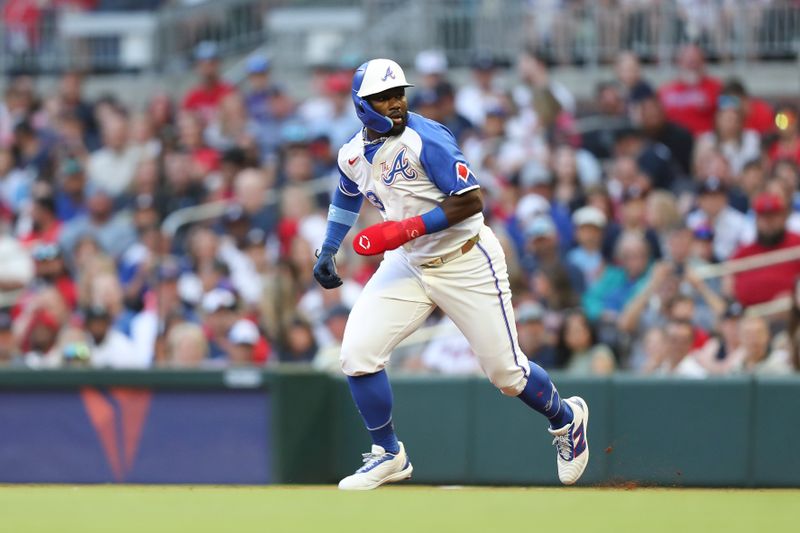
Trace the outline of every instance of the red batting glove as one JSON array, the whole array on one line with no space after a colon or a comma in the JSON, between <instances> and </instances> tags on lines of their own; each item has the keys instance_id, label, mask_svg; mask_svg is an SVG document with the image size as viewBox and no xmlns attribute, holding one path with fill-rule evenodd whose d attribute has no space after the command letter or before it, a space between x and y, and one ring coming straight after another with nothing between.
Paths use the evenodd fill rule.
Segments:
<instances>
[{"instance_id":1,"label":"red batting glove","mask_svg":"<svg viewBox=\"0 0 800 533\"><path fill-rule=\"evenodd\" d=\"M388 250L396 249L405 243L427 233L421 216L417 216L400 221L387 221L368 227L355 236L353 243L354 250L360 255L370 256L380 254Z\"/></svg>"}]
</instances>

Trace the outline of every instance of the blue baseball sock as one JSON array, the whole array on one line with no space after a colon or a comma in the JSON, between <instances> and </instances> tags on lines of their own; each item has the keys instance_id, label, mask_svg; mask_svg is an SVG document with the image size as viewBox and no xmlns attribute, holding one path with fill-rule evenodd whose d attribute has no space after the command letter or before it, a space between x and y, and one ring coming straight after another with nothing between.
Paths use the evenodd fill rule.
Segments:
<instances>
[{"instance_id":1,"label":"blue baseball sock","mask_svg":"<svg viewBox=\"0 0 800 533\"><path fill-rule=\"evenodd\" d=\"M381 446L388 452L395 454L399 452L399 446L391 418L392 414L393 395L385 369L373 374L352 377L348 375L348 382L352 396L370 434L374 444Z\"/></svg>"},{"instance_id":2,"label":"blue baseball sock","mask_svg":"<svg viewBox=\"0 0 800 533\"><path fill-rule=\"evenodd\" d=\"M529 362L531 372L525 387L518 397L526 404L549 419L551 428L556 429L561 428L573 421L573 413L570 407L560 398L559 394L545 370L533 362Z\"/></svg>"}]
</instances>

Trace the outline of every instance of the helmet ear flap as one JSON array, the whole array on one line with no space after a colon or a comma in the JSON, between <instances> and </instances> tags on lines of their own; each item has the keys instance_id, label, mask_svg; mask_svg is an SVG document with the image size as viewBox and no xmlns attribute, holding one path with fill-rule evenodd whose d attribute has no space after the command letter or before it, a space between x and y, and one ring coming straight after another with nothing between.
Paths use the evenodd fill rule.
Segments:
<instances>
[{"instance_id":1,"label":"helmet ear flap","mask_svg":"<svg viewBox=\"0 0 800 533\"><path fill-rule=\"evenodd\" d=\"M379 133L387 133L393 128L393 123L391 119L375 111L369 103L363 98L354 95L353 98L357 116L366 127Z\"/></svg>"}]
</instances>

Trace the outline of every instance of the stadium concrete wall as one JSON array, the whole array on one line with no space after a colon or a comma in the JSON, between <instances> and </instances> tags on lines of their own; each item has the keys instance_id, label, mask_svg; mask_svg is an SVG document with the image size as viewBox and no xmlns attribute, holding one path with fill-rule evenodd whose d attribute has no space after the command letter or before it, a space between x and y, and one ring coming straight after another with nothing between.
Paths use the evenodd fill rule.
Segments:
<instances>
[{"instance_id":1,"label":"stadium concrete wall","mask_svg":"<svg viewBox=\"0 0 800 533\"><path fill-rule=\"evenodd\" d=\"M0 482L71 483L331 483L352 472L370 443L343 379L298 368L271 371L254 370L118 372L79 370L30 372L13 370L0 372ZM555 375L562 396L581 394L591 406L590 464L581 484L741 487L800 487L800 378L728 378L703 381L644 378L621 375L603 379L579 379ZM483 378L394 375L395 425L415 464L414 482L433 484L557 485L554 454L544 420L515 399L504 397Z\"/></svg>"}]
</instances>

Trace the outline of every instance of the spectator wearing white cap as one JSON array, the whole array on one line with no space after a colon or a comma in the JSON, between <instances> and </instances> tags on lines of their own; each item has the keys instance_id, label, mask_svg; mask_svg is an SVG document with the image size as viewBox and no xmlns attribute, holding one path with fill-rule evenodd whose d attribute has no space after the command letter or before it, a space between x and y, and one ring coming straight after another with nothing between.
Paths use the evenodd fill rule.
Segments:
<instances>
[{"instance_id":1,"label":"spectator wearing white cap","mask_svg":"<svg viewBox=\"0 0 800 533\"><path fill-rule=\"evenodd\" d=\"M238 299L234 292L224 288L215 288L205 294L202 299L201 304L202 311L205 315L204 322L209 334L209 348L212 359L227 359L231 364L240 365L253 364L256 356L255 349L261 341L261 336L255 324L241 316L238 310Z\"/></svg>"},{"instance_id":2,"label":"spectator wearing white cap","mask_svg":"<svg viewBox=\"0 0 800 533\"><path fill-rule=\"evenodd\" d=\"M605 214L598 208L593 206L586 206L575 211L572 218L577 244L567 255L567 262L582 272L586 286L590 286L601 276L606 264L602 252L603 235L606 227L607 221Z\"/></svg>"},{"instance_id":3,"label":"spectator wearing white cap","mask_svg":"<svg viewBox=\"0 0 800 533\"><path fill-rule=\"evenodd\" d=\"M252 364L255 358L255 350L260 341L261 336L256 325L252 322L246 319L242 319L235 322L228 333L227 339L232 345L228 354L228 359L232 365L245 365Z\"/></svg>"},{"instance_id":4,"label":"spectator wearing white cap","mask_svg":"<svg viewBox=\"0 0 800 533\"><path fill-rule=\"evenodd\" d=\"M537 162L531 161L524 166L518 176L519 190L523 196L518 203L514 219L510 220L508 229L509 233L521 249L524 241L524 228L537 216L541 214L549 215L557 229L562 253L567 252L573 240L573 228L568 209L561 204L553 202L553 177L551 172Z\"/></svg>"},{"instance_id":5,"label":"spectator wearing white cap","mask_svg":"<svg viewBox=\"0 0 800 533\"><path fill-rule=\"evenodd\" d=\"M525 248L521 263L524 269L530 274L536 274L542 272L546 275L552 273L557 273L561 276L567 276L564 285L577 294L581 294L585 288L583 275L578 268L564 261L559 244L559 236L555 225L551 217L544 215L534 218L525 228Z\"/></svg>"}]
</instances>

